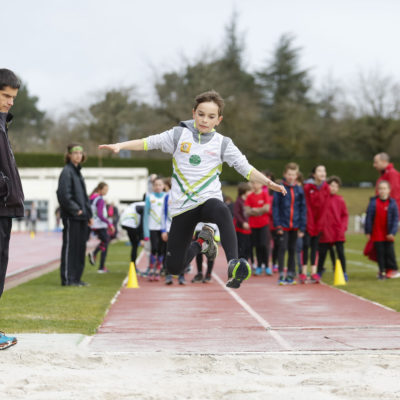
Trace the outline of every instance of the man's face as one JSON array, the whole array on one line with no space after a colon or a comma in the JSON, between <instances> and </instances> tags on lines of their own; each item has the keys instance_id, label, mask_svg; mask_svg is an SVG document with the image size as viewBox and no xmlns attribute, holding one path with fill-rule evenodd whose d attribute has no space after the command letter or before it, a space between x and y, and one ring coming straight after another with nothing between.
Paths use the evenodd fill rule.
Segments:
<instances>
[{"instance_id":1,"label":"man's face","mask_svg":"<svg viewBox=\"0 0 400 400\"><path fill-rule=\"evenodd\" d=\"M14 103L14 101L18 93L18 89L15 89L8 86L7 86L0 90L0 112L4 113L8 113Z\"/></svg>"},{"instance_id":2,"label":"man's face","mask_svg":"<svg viewBox=\"0 0 400 400\"><path fill-rule=\"evenodd\" d=\"M376 155L373 160L373 166L376 170L381 171L382 171L387 167L388 163L387 161L381 159L379 155Z\"/></svg>"},{"instance_id":3,"label":"man's face","mask_svg":"<svg viewBox=\"0 0 400 400\"><path fill-rule=\"evenodd\" d=\"M196 110L193 110L193 119L195 120L196 128L202 133L206 133L210 132L221 122L223 117L219 115L219 109L217 104L213 102L203 102L198 105Z\"/></svg>"}]
</instances>

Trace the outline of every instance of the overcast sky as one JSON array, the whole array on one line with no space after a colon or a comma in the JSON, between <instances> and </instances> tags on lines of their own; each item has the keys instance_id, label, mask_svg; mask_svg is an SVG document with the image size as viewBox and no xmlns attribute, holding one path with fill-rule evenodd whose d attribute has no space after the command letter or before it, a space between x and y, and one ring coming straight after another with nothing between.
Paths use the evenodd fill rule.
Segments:
<instances>
[{"instance_id":1,"label":"overcast sky","mask_svg":"<svg viewBox=\"0 0 400 400\"><path fill-rule=\"evenodd\" d=\"M269 59L278 39L283 33L290 32L296 36L296 45L302 48L302 67L310 67L315 80L319 85L328 75L345 84L356 79L358 72L378 69L400 81L400 57L398 42L400 35L400 0L157 0L6 0L0 0L2 12L1 29L3 40L0 66L12 69L27 83L31 94L38 96L40 109L59 114L72 106L88 104L95 92L124 85L135 85L146 100L151 99L154 77L182 65L182 56L194 59L205 51L213 51L222 45L225 27L235 9L239 15L239 32L243 33L246 46L246 63L249 71L254 71Z\"/></svg>"}]
</instances>

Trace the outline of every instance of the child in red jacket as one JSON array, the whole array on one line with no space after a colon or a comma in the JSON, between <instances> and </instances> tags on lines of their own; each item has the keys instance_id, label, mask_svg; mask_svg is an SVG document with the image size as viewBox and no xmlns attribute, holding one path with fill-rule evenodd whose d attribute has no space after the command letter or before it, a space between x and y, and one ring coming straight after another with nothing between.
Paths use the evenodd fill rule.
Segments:
<instances>
[{"instance_id":1,"label":"child in red jacket","mask_svg":"<svg viewBox=\"0 0 400 400\"><path fill-rule=\"evenodd\" d=\"M326 207L327 201L330 195L329 187L325 180L326 180L326 168L322 165L317 165L312 169L311 178L305 181L304 188L307 210L307 220L306 233L303 240L303 261L302 276L307 276L308 255L310 249L311 273L311 281L315 283L319 283L320 277L317 273L317 257L319 238L325 221Z\"/></svg>"},{"instance_id":2,"label":"child in red jacket","mask_svg":"<svg viewBox=\"0 0 400 400\"><path fill-rule=\"evenodd\" d=\"M262 184L254 182L252 181L251 186L253 190L247 197L245 203L245 209L246 213L249 217L249 224L252 232L251 234L252 246L256 247L257 265L255 275L262 275L262 265L265 264L265 273L268 275L272 275L272 271L268 264L269 258L269 243L270 239L269 224L269 218L270 200L268 192L262 190Z\"/></svg>"},{"instance_id":3,"label":"child in red jacket","mask_svg":"<svg viewBox=\"0 0 400 400\"><path fill-rule=\"evenodd\" d=\"M339 260L340 260L346 281L349 279L346 271L346 262L344 250L345 235L348 225L348 211L343 197L337 194L342 183L340 178L336 176L331 176L327 181L330 191L330 196L328 200L326 208L325 223L323 227L319 242L318 276L322 276L324 269L324 264L328 251L335 245Z\"/></svg>"}]
</instances>

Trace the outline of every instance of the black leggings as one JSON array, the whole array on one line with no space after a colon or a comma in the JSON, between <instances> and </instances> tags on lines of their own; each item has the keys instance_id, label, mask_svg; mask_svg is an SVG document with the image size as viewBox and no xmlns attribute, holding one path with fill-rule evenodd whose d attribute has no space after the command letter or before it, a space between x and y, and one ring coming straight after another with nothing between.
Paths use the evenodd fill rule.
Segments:
<instances>
[{"instance_id":1,"label":"black leggings","mask_svg":"<svg viewBox=\"0 0 400 400\"><path fill-rule=\"evenodd\" d=\"M319 251L318 270L318 274L322 275L324 271L324 265L328 251L330 252L331 258L332 256L331 250L332 251L334 245L336 248L337 254L342 266L343 272L346 273L346 262L344 250L344 242L337 242L333 243L319 243ZM336 257L333 251L333 255L332 262L335 268Z\"/></svg>"},{"instance_id":2,"label":"black leggings","mask_svg":"<svg viewBox=\"0 0 400 400\"><path fill-rule=\"evenodd\" d=\"M167 245L166 266L170 274L179 275L197 254L201 252L201 245L196 241L192 242L193 233L197 223L202 222L216 223L220 229L221 243L224 249L226 257L228 261L238 257L237 241L231 213L227 206L220 200L213 198L195 208L173 217Z\"/></svg>"},{"instance_id":3,"label":"black leggings","mask_svg":"<svg viewBox=\"0 0 400 400\"><path fill-rule=\"evenodd\" d=\"M269 229L269 225L258 228L252 228L251 238L252 246L256 248L257 266L260 267L264 264L268 268L269 254L269 246L270 238Z\"/></svg>"},{"instance_id":4,"label":"black leggings","mask_svg":"<svg viewBox=\"0 0 400 400\"><path fill-rule=\"evenodd\" d=\"M159 230L151 230L150 233L151 251L151 255L156 256L157 256L159 260L160 258L164 256L165 252L165 242L162 240L161 235L161 231Z\"/></svg>"},{"instance_id":5,"label":"black leggings","mask_svg":"<svg viewBox=\"0 0 400 400\"><path fill-rule=\"evenodd\" d=\"M106 228L102 228L104 229L93 229L93 231L101 241L94 251L94 255L96 255L99 251L101 252L100 263L100 269L103 269L107 255L108 245L110 241L110 237L108 233Z\"/></svg>"},{"instance_id":6,"label":"black leggings","mask_svg":"<svg viewBox=\"0 0 400 400\"><path fill-rule=\"evenodd\" d=\"M310 259L311 265L316 265L318 248L319 240L319 235L315 236L311 236L306 232L303 239L303 265L307 265L308 263L308 253L310 248Z\"/></svg>"},{"instance_id":7,"label":"black leggings","mask_svg":"<svg viewBox=\"0 0 400 400\"><path fill-rule=\"evenodd\" d=\"M122 226L127 232L131 245L131 262L137 263L136 262L137 254L137 250L141 239L140 230L139 228L134 228L126 227Z\"/></svg>"},{"instance_id":8,"label":"black leggings","mask_svg":"<svg viewBox=\"0 0 400 400\"><path fill-rule=\"evenodd\" d=\"M389 270L398 270L395 254L394 246L394 242L390 241L383 241L379 242L374 242L374 246L376 250L377 262L378 262L379 270L382 273Z\"/></svg>"},{"instance_id":9,"label":"black leggings","mask_svg":"<svg viewBox=\"0 0 400 400\"><path fill-rule=\"evenodd\" d=\"M285 253L288 252L288 266L287 275L293 277L296 275L295 267L296 265L296 248L298 232L296 229L291 231L283 231L283 234L279 237L280 242L279 245L278 256L279 274L283 274L284 270Z\"/></svg>"}]
</instances>

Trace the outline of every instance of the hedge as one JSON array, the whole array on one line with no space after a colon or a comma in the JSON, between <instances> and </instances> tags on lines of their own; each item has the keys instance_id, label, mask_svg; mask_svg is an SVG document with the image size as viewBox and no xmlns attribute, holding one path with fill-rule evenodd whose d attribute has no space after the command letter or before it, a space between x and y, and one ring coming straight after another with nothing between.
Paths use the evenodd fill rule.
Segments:
<instances>
[{"instance_id":1,"label":"hedge","mask_svg":"<svg viewBox=\"0 0 400 400\"><path fill-rule=\"evenodd\" d=\"M314 165L322 164L326 166L329 175L338 175L342 180L344 185L351 186L357 185L361 182L375 182L378 176L377 172L372 165L372 161L355 161L327 160L305 159L297 160L291 160L297 162L306 178ZM149 172L167 176L171 175L171 161L167 159L141 158L131 159L111 157L105 158L89 157L84 166L89 167L145 167L149 169ZM35 154L21 153L15 155L16 160L19 167L63 167L63 154ZM269 170L273 172L277 178L281 177L284 166L289 160L280 160L255 159L250 161L255 167L261 170ZM230 183L236 183L244 179L232 168L225 164L220 180Z\"/></svg>"}]
</instances>

